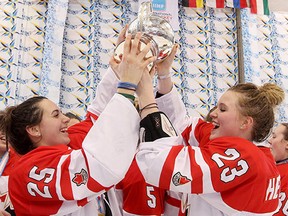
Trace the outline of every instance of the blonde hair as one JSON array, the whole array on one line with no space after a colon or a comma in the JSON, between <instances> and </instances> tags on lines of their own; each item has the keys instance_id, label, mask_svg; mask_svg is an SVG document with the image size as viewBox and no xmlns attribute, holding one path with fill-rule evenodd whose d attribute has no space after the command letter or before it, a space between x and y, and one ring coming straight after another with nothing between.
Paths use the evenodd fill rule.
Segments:
<instances>
[{"instance_id":1,"label":"blonde hair","mask_svg":"<svg viewBox=\"0 0 288 216\"><path fill-rule=\"evenodd\" d=\"M252 140L257 142L261 142L265 140L269 135L272 128L274 124L275 118L274 110L276 106L280 104L284 100L285 96L284 90L275 84L267 83L259 87L252 83L245 83L243 84L239 84L228 89L228 91L232 91L238 93L240 96L238 101L240 109L240 113L245 116L249 116L253 118L254 122L254 126L252 134Z\"/></svg>"}]
</instances>

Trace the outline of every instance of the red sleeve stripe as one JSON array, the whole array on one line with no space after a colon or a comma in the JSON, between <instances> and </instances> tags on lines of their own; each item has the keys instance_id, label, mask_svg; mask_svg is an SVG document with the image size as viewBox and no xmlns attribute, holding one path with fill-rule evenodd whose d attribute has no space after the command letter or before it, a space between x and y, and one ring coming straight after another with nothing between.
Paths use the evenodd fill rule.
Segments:
<instances>
[{"instance_id":1,"label":"red sleeve stripe","mask_svg":"<svg viewBox=\"0 0 288 216\"><path fill-rule=\"evenodd\" d=\"M191 125L185 129L182 133L183 134L181 134L184 141L185 141L185 145L189 145L190 133L192 129L192 126Z\"/></svg>"},{"instance_id":2,"label":"red sleeve stripe","mask_svg":"<svg viewBox=\"0 0 288 216\"><path fill-rule=\"evenodd\" d=\"M71 159L70 155L65 155L63 156L62 156L58 164L57 170L56 185L56 191L58 196L60 200L73 200L72 185L71 187L70 175L68 171L69 170L69 166ZM65 191L65 197L63 196L62 191ZM62 172L63 170L67 170L63 172Z\"/></svg>"},{"instance_id":3,"label":"red sleeve stripe","mask_svg":"<svg viewBox=\"0 0 288 216\"><path fill-rule=\"evenodd\" d=\"M184 146L180 145L182 146L178 146L172 147L166 159L162 169L159 181L159 186L160 188L169 189L170 187L170 183L172 178L173 172L175 165L175 160L180 151L182 150Z\"/></svg>"}]
</instances>

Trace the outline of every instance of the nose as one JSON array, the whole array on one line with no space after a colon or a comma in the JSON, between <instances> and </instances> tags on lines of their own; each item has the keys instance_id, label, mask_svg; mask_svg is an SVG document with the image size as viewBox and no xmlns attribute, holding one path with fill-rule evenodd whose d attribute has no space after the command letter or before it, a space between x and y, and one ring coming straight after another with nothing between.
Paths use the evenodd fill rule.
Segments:
<instances>
[{"instance_id":1,"label":"nose","mask_svg":"<svg viewBox=\"0 0 288 216\"><path fill-rule=\"evenodd\" d=\"M267 143L270 145L272 145L271 141L271 137L267 139Z\"/></svg>"},{"instance_id":2,"label":"nose","mask_svg":"<svg viewBox=\"0 0 288 216\"><path fill-rule=\"evenodd\" d=\"M216 109L212 111L209 115L211 118L216 118L217 116L217 107Z\"/></svg>"},{"instance_id":3,"label":"nose","mask_svg":"<svg viewBox=\"0 0 288 216\"><path fill-rule=\"evenodd\" d=\"M65 123L69 123L70 122L70 118L65 115L62 113L63 119L64 124Z\"/></svg>"}]
</instances>

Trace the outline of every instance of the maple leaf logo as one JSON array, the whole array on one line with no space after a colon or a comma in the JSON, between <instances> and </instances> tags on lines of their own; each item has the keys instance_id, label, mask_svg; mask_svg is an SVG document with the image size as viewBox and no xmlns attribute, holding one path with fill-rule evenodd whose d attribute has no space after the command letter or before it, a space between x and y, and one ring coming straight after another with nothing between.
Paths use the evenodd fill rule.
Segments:
<instances>
[{"instance_id":1,"label":"maple leaf logo","mask_svg":"<svg viewBox=\"0 0 288 216\"><path fill-rule=\"evenodd\" d=\"M10 198L8 194L8 191L5 192L1 194L0 195L0 202L3 206L3 209L6 209L10 206L11 211L12 210L14 209L10 200Z\"/></svg>"},{"instance_id":2,"label":"maple leaf logo","mask_svg":"<svg viewBox=\"0 0 288 216\"><path fill-rule=\"evenodd\" d=\"M192 181L189 179L187 178L189 177L184 176L179 172L178 172L175 174L174 175L172 179L173 184L176 186L182 185L187 183Z\"/></svg>"},{"instance_id":3,"label":"maple leaf logo","mask_svg":"<svg viewBox=\"0 0 288 216\"><path fill-rule=\"evenodd\" d=\"M86 184L88 179L88 174L86 170L82 169L79 173L75 173L75 175L73 179L72 178L72 182L73 182L78 186L80 186L82 184Z\"/></svg>"}]
</instances>

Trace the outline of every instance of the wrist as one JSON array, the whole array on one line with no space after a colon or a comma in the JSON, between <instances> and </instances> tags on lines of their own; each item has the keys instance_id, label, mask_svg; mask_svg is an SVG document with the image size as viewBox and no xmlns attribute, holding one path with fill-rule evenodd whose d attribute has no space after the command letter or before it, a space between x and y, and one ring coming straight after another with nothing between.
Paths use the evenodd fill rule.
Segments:
<instances>
[{"instance_id":1,"label":"wrist","mask_svg":"<svg viewBox=\"0 0 288 216\"><path fill-rule=\"evenodd\" d=\"M118 88L117 91L118 94L120 94L126 98L129 99L129 100L133 105L135 101L135 90L129 89Z\"/></svg>"},{"instance_id":2,"label":"wrist","mask_svg":"<svg viewBox=\"0 0 288 216\"><path fill-rule=\"evenodd\" d=\"M167 74L159 75L158 73L157 78L159 80L164 80L170 78L171 78L171 73L169 73Z\"/></svg>"},{"instance_id":3,"label":"wrist","mask_svg":"<svg viewBox=\"0 0 288 216\"><path fill-rule=\"evenodd\" d=\"M155 112L158 112L159 110L156 102L151 102L153 103L146 104L144 107L140 108L139 113L139 114L142 119L146 117L148 115Z\"/></svg>"}]
</instances>

